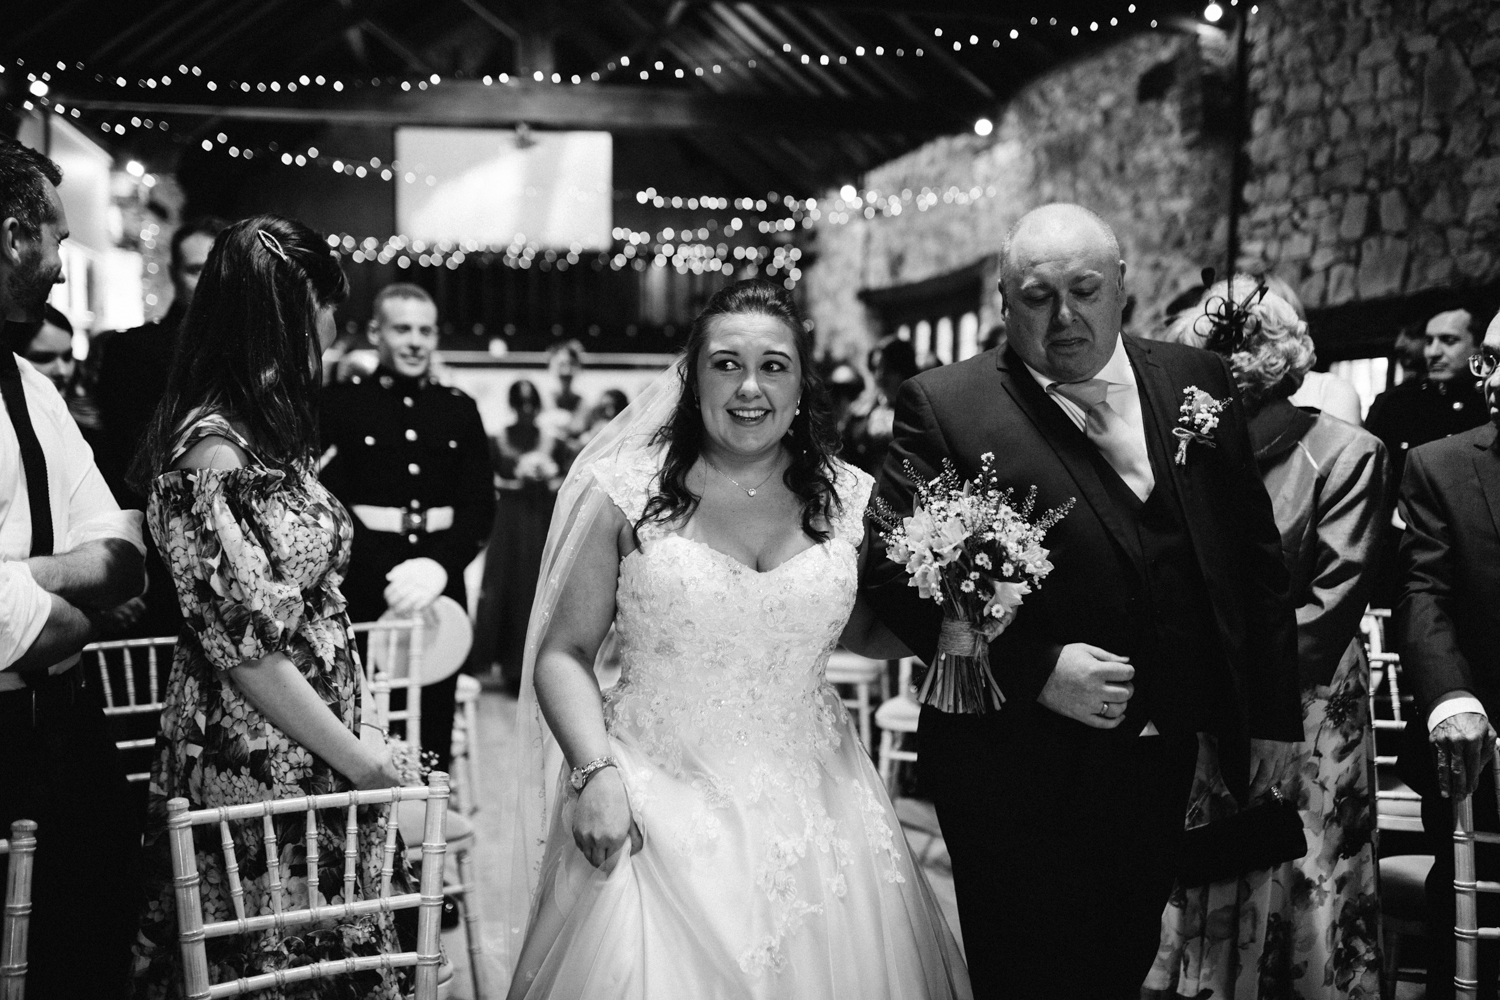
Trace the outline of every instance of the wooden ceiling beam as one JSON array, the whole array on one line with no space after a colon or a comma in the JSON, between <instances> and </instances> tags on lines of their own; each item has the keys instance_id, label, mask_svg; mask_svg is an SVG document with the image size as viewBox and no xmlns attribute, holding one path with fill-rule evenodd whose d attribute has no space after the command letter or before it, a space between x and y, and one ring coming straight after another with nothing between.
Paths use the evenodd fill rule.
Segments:
<instances>
[{"instance_id":1,"label":"wooden ceiling beam","mask_svg":"<svg viewBox=\"0 0 1500 1000\"><path fill-rule=\"evenodd\" d=\"M766 97L708 93L698 89L591 85L534 85L527 83L487 86L475 81L446 81L425 91L365 90L315 96L306 89L288 100L268 100L272 96L224 94L213 104L92 98L80 93L58 93L53 99L85 111L138 113L183 117L220 117L231 120L296 121L379 127L418 125L465 127L504 127L521 123L544 128L628 131L732 130L759 133L799 133L848 132L933 134L966 128L966 121L944 102L905 102L785 96Z\"/></svg>"},{"instance_id":2,"label":"wooden ceiling beam","mask_svg":"<svg viewBox=\"0 0 1500 1000\"><path fill-rule=\"evenodd\" d=\"M927 54L944 69L962 81L972 90L987 101L993 101L998 97L992 88L947 52L941 43L919 28L904 14L892 15L891 20L915 43L925 47Z\"/></svg>"},{"instance_id":3,"label":"wooden ceiling beam","mask_svg":"<svg viewBox=\"0 0 1500 1000\"><path fill-rule=\"evenodd\" d=\"M734 11L724 3L714 2L705 14L721 22L722 36L731 41L747 53L743 58L754 59L793 91L814 95L820 94L818 86L801 74L788 69L780 58L781 54L776 47L762 37Z\"/></svg>"},{"instance_id":4,"label":"wooden ceiling beam","mask_svg":"<svg viewBox=\"0 0 1500 1000\"><path fill-rule=\"evenodd\" d=\"M851 49L862 46L872 54L876 44L857 31L837 13L809 7L807 14L843 44ZM910 79L883 59L872 56L868 61L867 68L871 74L883 81L896 95L905 99L917 99L920 92Z\"/></svg>"}]
</instances>

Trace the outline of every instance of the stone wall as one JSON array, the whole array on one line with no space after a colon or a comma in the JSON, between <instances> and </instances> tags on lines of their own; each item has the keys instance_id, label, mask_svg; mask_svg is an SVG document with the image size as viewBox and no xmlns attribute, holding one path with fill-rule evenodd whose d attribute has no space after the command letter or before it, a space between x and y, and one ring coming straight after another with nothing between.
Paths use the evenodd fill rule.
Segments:
<instances>
[{"instance_id":1,"label":"stone wall","mask_svg":"<svg viewBox=\"0 0 1500 1000\"><path fill-rule=\"evenodd\" d=\"M1500 7L1491 0L1262 0L1251 22L1253 112L1241 261L1249 268L1271 270L1295 284L1311 309L1406 297L1429 290L1473 288L1494 283L1500 274Z\"/></svg>"},{"instance_id":2,"label":"stone wall","mask_svg":"<svg viewBox=\"0 0 1500 1000\"><path fill-rule=\"evenodd\" d=\"M1196 36L1144 34L1032 82L1007 103L989 138L971 134L941 138L868 173L860 186L879 195L884 209L871 220L855 212L848 224L830 224L826 215L812 234L804 291L823 348L836 356L859 358L882 331L857 292L908 284L984 261L986 297L980 312L980 329L985 329L998 318L994 259L1010 226L1030 208L1052 201L1075 201L1093 208L1116 228L1127 264L1127 291L1137 299L1136 326L1148 323L1179 290L1194 283L1202 266L1221 263L1225 249L1231 142L1223 130L1228 51L1211 51ZM888 214L890 196L903 196L900 214ZM936 197L918 200L924 188ZM821 203L838 202L833 191Z\"/></svg>"}]
</instances>

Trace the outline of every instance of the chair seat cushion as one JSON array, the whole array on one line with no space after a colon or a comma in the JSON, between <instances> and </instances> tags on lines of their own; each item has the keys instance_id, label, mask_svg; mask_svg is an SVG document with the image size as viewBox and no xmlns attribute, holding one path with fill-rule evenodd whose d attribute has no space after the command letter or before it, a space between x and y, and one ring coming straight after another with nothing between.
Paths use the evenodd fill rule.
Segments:
<instances>
[{"instance_id":1,"label":"chair seat cushion","mask_svg":"<svg viewBox=\"0 0 1500 1000\"><path fill-rule=\"evenodd\" d=\"M876 724L881 729L902 732L916 732L920 715L920 706L911 698L903 695L883 702L874 715Z\"/></svg>"},{"instance_id":2,"label":"chair seat cushion","mask_svg":"<svg viewBox=\"0 0 1500 1000\"><path fill-rule=\"evenodd\" d=\"M455 694L456 701L461 703L473 699L477 699L481 692L481 685L478 679L468 674L460 673L458 679Z\"/></svg>"},{"instance_id":3,"label":"chair seat cushion","mask_svg":"<svg viewBox=\"0 0 1500 1000\"><path fill-rule=\"evenodd\" d=\"M885 665L884 661L870 659L844 650L835 650L830 655L825 671L828 681L832 683L847 684L873 683L877 681Z\"/></svg>"},{"instance_id":4,"label":"chair seat cushion","mask_svg":"<svg viewBox=\"0 0 1500 1000\"><path fill-rule=\"evenodd\" d=\"M405 800L397 804L398 828L407 850L419 850L423 840L425 825L426 802L419 800ZM445 838L451 849L465 849L471 845L474 837L474 825L468 818L452 810L446 810L445 815Z\"/></svg>"},{"instance_id":5,"label":"chair seat cushion","mask_svg":"<svg viewBox=\"0 0 1500 1000\"><path fill-rule=\"evenodd\" d=\"M1396 855L1380 859L1380 894L1382 911L1389 915L1412 920L1424 920L1427 909L1425 894L1425 882L1435 860L1431 855Z\"/></svg>"}]
</instances>

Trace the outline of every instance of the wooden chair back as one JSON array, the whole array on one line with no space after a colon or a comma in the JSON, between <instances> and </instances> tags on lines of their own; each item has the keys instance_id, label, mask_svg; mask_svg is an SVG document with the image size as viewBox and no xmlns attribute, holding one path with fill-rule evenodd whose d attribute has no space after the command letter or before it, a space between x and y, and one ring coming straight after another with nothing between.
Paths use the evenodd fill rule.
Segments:
<instances>
[{"instance_id":1,"label":"wooden chair back","mask_svg":"<svg viewBox=\"0 0 1500 1000\"><path fill-rule=\"evenodd\" d=\"M355 633L364 643L363 661L367 679L373 681L377 675L383 676L392 691L404 691L406 695L404 708L386 710L384 724L393 727L392 737L405 739L414 745L420 745L422 666L424 620L419 616L408 619L356 623L352 626ZM393 729L398 722L401 728L398 734Z\"/></svg>"},{"instance_id":2,"label":"wooden chair back","mask_svg":"<svg viewBox=\"0 0 1500 1000\"><path fill-rule=\"evenodd\" d=\"M1412 696L1402 693L1400 656L1388 648L1387 629L1391 615L1390 610L1370 608L1362 618L1361 627L1364 650L1369 666L1370 676L1369 698L1375 748L1377 821L1381 830L1421 833L1420 797L1395 774L1400 736L1412 707Z\"/></svg>"},{"instance_id":3,"label":"wooden chair back","mask_svg":"<svg viewBox=\"0 0 1500 1000\"><path fill-rule=\"evenodd\" d=\"M1453 802L1454 834L1455 945L1456 949L1455 976L1455 995L1458 1000L1476 1000L1478 993L1478 944L1479 940L1500 941L1500 927L1480 927L1478 923L1478 899L1480 894L1500 894L1500 882L1478 880L1476 866L1476 844L1500 845L1500 833L1475 832L1474 824L1473 800L1471 796ZM1500 767L1490 767L1490 775L1500 796Z\"/></svg>"},{"instance_id":4,"label":"wooden chair back","mask_svg":"<svg viewBox=\"0 0 1500 1000\"><path fill-rule=\"evenodd\" d=\"M3 916L0 920L0 1000L24 1000L33 870L37 825L34 821L22 819L12 822L9 840L0 839L0 855L6 855L8 860Z\"/></svg>"},{"instance_id":5,"label":"wooden chair back","mask_svg":"<svg viewBox=\"0 0 1500 1000\"><path fill-rule=\"evenodd\" d=\"M80 668L88 668L99 681L105 704L104 712L126 764L128 781L139 783L149 781L149 754L154 747L167 679L175 650L176 637L98 641L85 647Z\"/></svg>"},{"instance_id":6,"label":"wooden chair back","mask_svg":"<svg viewBox=\"0 0 1500 1000\"><path fill-rule=\"evenodd\" d=\"M443 892L442 881L446 850L444 819L449 791L447 773L434 771L423 786L303 796L192 811L186 798L172 798L168 804L168 824L186 997L190 1000L230 997L329 977L368 971L415 967L415 1000L436 1000L441 956L439 941ZM209 982L207 940L269 930L284 930L325 921L410 908L419 909L417 950L318 962L215 984ZM345 810L345 859L342 904L324 903L315 878L307 878L308 906L288 909L283 898L283 877L273 816L305 811L308 858L317 858L318 812L324 810ZM227 920L205 922L193 828L210 825L219 827L227 880L235 916ZM258 821L263 824L265 862L270 888L271 913L248 913L230 823ZM419 892L392 894L398 825L394 816L398 802L426 800ZM376 898L356 899L358 864L358 807L391 804L391 817L383 846L379 894Z\"/></svg>"}]
</instances>

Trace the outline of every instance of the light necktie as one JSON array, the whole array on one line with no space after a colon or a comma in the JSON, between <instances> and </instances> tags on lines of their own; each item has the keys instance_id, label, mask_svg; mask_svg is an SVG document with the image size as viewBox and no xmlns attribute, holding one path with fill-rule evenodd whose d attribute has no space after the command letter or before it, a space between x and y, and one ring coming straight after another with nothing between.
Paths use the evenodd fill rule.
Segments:
<instances>
[{"instance_id":1,"label":"light necktie","mask_svg":"<svg viewBox=\"0 0 1500 1000\"><path fill-rule=\"evenodd\" d=\"M1079 382L1051 384L1050 390L1073 402L1086 412L1085 433L1108 463L1138 498L1144 502L1154 486L1154 479L1143 433L1135 432L1124 417L1107 402L1108 383L1105 379L1094 378Z\"/></svg>"}]
</instances>

